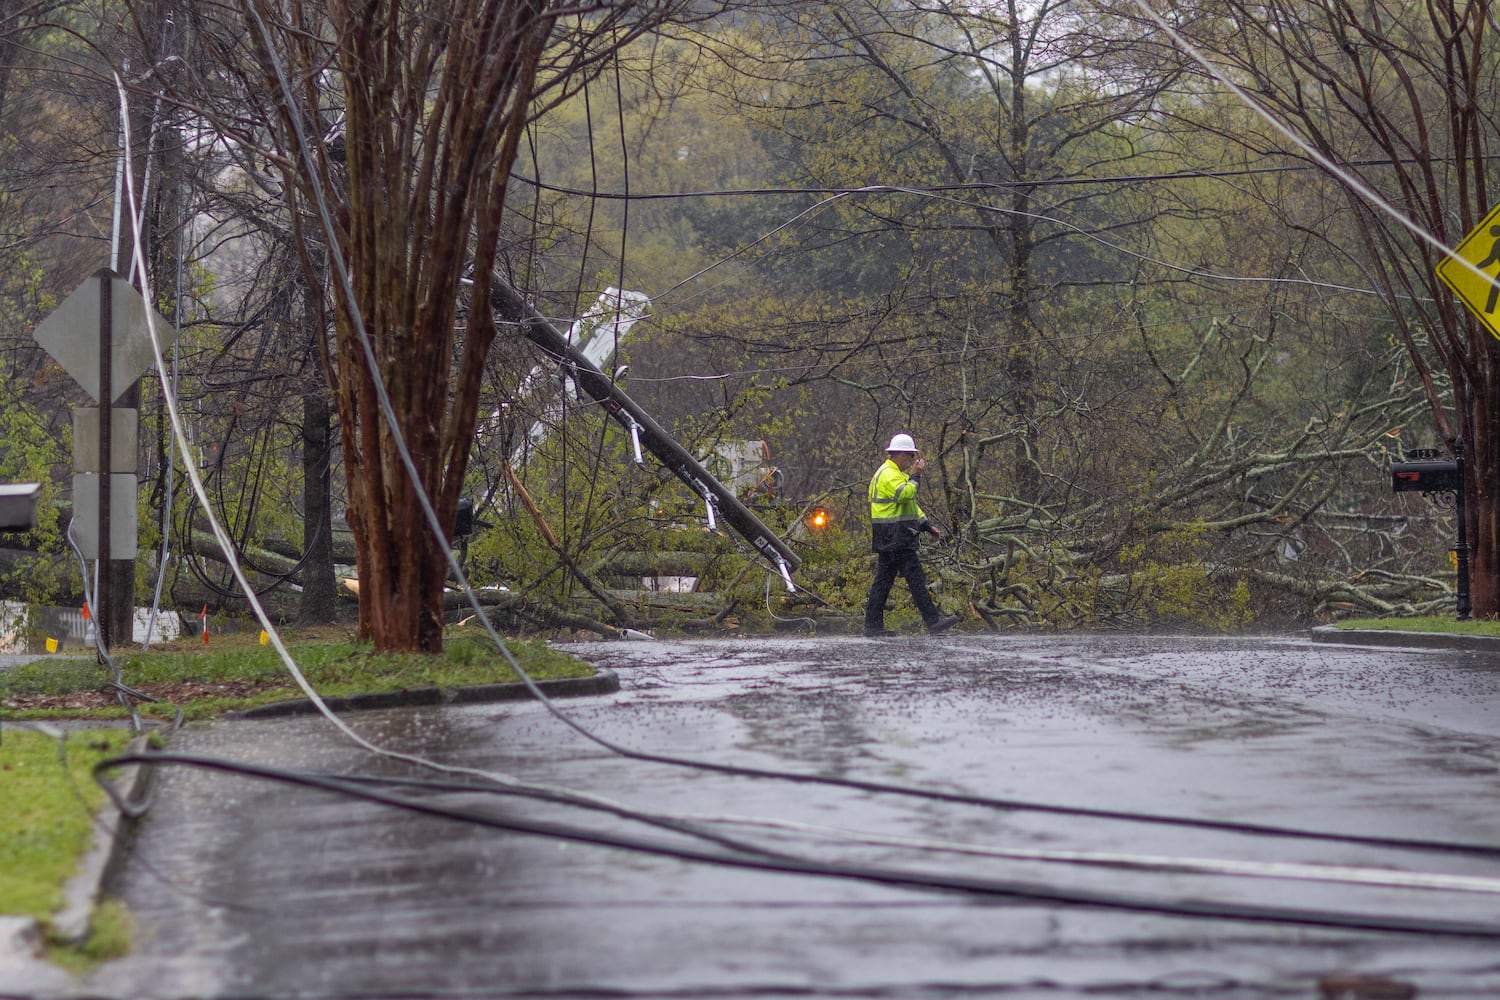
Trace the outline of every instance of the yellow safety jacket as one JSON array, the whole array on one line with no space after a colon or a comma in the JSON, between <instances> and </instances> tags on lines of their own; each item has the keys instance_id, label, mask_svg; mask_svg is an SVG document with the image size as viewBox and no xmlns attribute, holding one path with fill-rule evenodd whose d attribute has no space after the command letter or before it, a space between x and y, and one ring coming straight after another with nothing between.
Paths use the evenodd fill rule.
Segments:
<instances>
[{"instance_id":1,"label":"yellow safety jacket","mask_svg":"<svg viewBox=\"0 0 1500 1000\"><path fill-rule=\"evenodd\" d=\"M926 518L916 499L919 480L904 474L893 460L888 459L875 473L870 483L869 494L871 505L872 550L878 553L896 551L916 547L918 536L926 526Z\"/></svg>"}]
</instances>

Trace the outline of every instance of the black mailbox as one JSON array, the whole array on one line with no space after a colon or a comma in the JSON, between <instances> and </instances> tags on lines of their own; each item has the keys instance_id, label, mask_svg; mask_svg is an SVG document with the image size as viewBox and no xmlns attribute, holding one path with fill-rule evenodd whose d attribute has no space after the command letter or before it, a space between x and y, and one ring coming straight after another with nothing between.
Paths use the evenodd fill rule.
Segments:
<instances>
[{"instance_id":1,"label":"black mailbox","mask_svg":"<svg viewBox=\"0 0 1500 1000\"><path fill-rule=\"evenodd\" d=\"M1395 492L1415 491L1424 493L1455 492L1462 488L1458 461L1417 461L1413 462L1398 462L1392 464L1392 487Z\"/></svg>"},{"instance_id":2,"label":"black mailbox","mask_svg":"<svg viewBox=\"0 0 1500 1000\"><path fill-rule=\"evenodd\" d=\"M1464 442L1460 436L1451 441L1454 457L1452 461L1439 460L1440 451L1428 448L1402 456L1412 460L1391 463L1392 487L1395 492L1421 492L1436 506L1443 509L1454 509L1458 535L1456 596L1459 621L1469 619L1471 610L1469 569L1469 548L1467 538L1464 487Z\"/></svg>"}]
</instances>

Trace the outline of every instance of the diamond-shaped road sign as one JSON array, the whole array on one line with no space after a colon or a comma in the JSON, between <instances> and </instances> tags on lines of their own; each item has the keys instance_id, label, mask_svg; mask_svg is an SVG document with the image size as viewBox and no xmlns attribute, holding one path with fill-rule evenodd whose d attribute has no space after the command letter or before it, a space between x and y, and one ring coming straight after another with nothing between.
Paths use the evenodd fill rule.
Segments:
<instances>
[{"instance_id":1,"label":"diamond-shaped road sign","mask_svg":"<svg viewBox=\"0 0 1500 1000\"><path fill-rule=\"evenodd\" d=\"M1500 263L1500 205L1496 205L1488 214L1454 249L1455 255L1471 265L1472 269L1446 255L1436 266L1437 274L1495 337L1500 338L1500 274L1495 270Z\"/></svg>"},{"instance_id":2,"label":"diamond-shaped road sign","mask_svg":"<svg viewBox=\"0 0 1500 1000\"><path fill-rule=\"evenodd\" d=\"M110 282L112 394L109 402L113 403L154 363L146 301L130 283L111 270L103 269L83 283L35 328L34 338L96 401L100 401L100 360L101 280ZM176 342L178 330L153 309L152 317L163 349Z\"/></svg>"}]
</instances>

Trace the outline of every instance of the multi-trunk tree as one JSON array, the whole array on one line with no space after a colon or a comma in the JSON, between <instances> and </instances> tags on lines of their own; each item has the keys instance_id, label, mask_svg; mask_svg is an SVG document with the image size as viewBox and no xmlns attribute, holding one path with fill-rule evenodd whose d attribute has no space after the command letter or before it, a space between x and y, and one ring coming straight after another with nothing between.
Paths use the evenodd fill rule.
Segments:
<instances>
[{"instance_id":1,"label":"multi-trunk tree","mask_svg":"<svg viewBox=\"0 0 1500 1000\"><path fill-rule=\"evenodd\" d=\"M500 329L492 294L496 282L516 277L503 251L510 172L530 121L590 76L611 53L677 10L672 2L569 6L540 0L383 0L374 3L253 1L241 4L190 4L180 14L190 33L187 74L169 59L149 60L167 97L205 116L216 141L245 147L259 183L271 177L284 199L284 223L303 256L308 285L326 288L333 334L323 359L336 404L359 572L360 633L383 649L440 650L447 541L434 531L421 498L427 498L442 531L451 532L472 445L485 359Z\"/></svg>"}]
</instances>

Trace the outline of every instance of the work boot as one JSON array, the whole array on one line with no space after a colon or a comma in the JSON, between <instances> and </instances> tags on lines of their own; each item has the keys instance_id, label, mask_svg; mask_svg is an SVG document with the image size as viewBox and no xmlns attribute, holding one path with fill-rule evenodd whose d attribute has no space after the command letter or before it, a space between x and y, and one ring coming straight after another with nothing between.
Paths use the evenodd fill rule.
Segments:
<instances>
[{"instance_id":1,"label":"work boot","mask_svg":"<svg viewBox=\"0 0 1500 1000\"><path fill-rule=\"evenodd\" d=\"M874 628L866 626L863 633L866 638L888 638L895 637L899 634L892 630L882 627Z\"/></svg>"},{"instance_id":2,"label":"work boot","mask_svg":"<svg viewBox=\"0 0 1500 1000\"><path fill-rule=\"evenodd\" d=\"M950 615L941 617L927 626L929 634L939 634L948 630L960 622L960 617Z\"/></svg>"}]
</instances>

